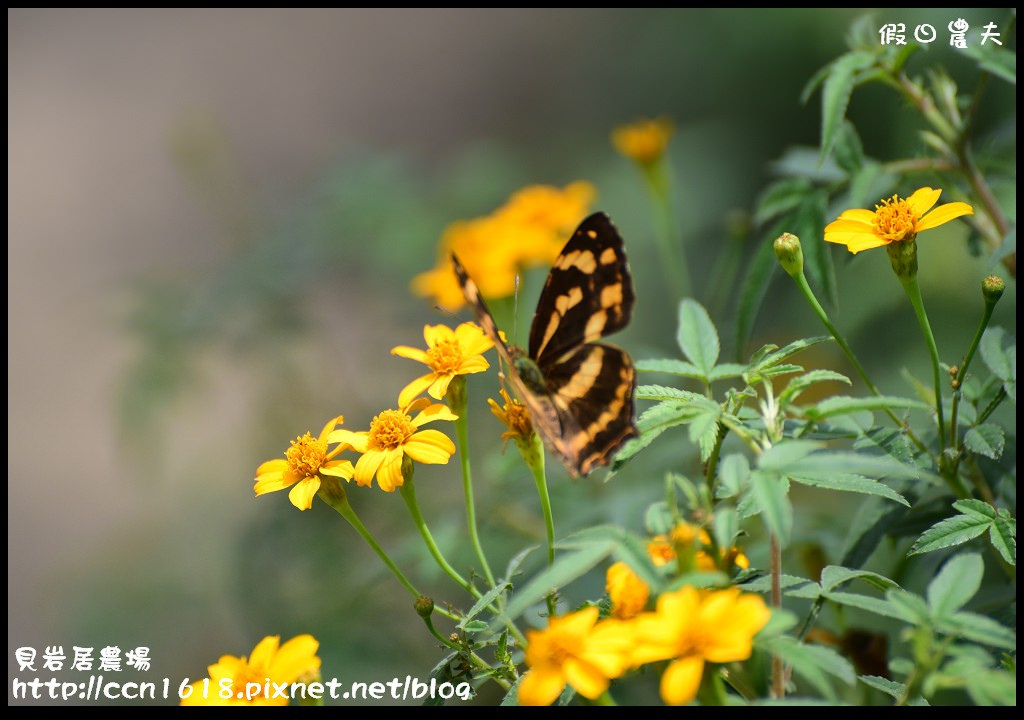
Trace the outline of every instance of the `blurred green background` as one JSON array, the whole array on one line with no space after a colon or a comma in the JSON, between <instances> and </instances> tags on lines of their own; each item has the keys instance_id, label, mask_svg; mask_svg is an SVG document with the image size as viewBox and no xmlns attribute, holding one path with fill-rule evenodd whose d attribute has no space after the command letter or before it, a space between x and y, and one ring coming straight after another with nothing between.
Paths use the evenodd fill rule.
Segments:
<instances>
[{"instance_id":1,"label":"blurred green background","mask_svg":"<svg viewBox=\"0 0 1024 720\"><path fill-rule=\"evenodd\" d=\"M201 678L220 654L246 655L263 635L312 633L320 640L325 677L369 681L427 674L441 654L411 609L410 598L351 529L321 503L301 514L280 494L252 499L256 465L283 452L289 440L343 412L350 429L364 429L421 367L388 353L397 344L421 346L424 323L459 323L408 292L410 278L434 265L439 234L450 221L487 214L523 185L590 180L625 238L639 295L632 327L614 338L637 358L674 355L675 313L659 269L649 202L637 172L608 143L611 128L639 117L668 114L678 123L670 152L696 296L709 306L730 355L821 332L787 277L777 272L747 347L730 346L735 281L712 286L731 266L743 271L761 235L734 236L786 148L819 141L820 100L799 104L800 91L815 71L844 50L849 25L865 11L847 10L255 10L17 10L8 12L8 444L8 665L20 646L151 647L153 678ZM851 256L836 247L840 303L833 315L884 392L911 395L902 368L928 379L927 357L910 310L882 252ZM498 455L500 427L483 405L498 389L491 373L471 380L471 438L482 535L496 570L521 548L544 539L534 486L514 451ZM641 532L643 508L661 495L664 468L693 473L696 453L662 440L606 485L599 476L572 483L555 471L551 480L558 535L597 522L616 522ZM967 252L965 227L955 222L920 240L921 282L943 359L951 362L964 351L980 312L979 283L991 264ZM428 559L398 496L354 488L351 503L408 575L436 598L463 602ZM850 110L868 154L884 160L920 152L919 121L884 87L856 92ZM420 502L436 536L459 568L471 566L456 465L418 471ZM832 495L806 493L794 533L833 549L844 540ZM874 26L887 22L1005 22L1005 10L887 9L874 11ZM1014 87L993 81L978 116L982 132L1016 134ZM973 82L973 63L938 41L914 63L942 62L957 80ZM805 365L851 371L833 347L800 356ZM1011 282L993 323L1015 326L1016 285ZM538 278L528 278L519 316L520 332L531 318ZM575 602L600 593L600 577L572 586Z\"/></svg>"}]
</instances>

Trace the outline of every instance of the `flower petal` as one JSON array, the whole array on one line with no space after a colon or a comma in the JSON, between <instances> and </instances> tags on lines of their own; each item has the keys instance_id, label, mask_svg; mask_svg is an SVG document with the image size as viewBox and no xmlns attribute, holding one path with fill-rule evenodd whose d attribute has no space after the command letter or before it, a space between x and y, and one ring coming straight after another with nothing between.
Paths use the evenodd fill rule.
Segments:
<instances>
[{"instance_id":1,"label":"flower petal","mask_svg":"<svg viewBox=\"0 0 1024 720\"><path fill-rule=\"evenodd\" d=\"M921 232L927 230L932 229L961 216L974 214L973 207L967 203L956 201L939 206L927 214L919 220L916 226L916 231Z\"/></svg>"},{"instance_id":2,"label":"flower petal","mask_svg":"<svg viewBox=\"0 0 1024 720\"><path fill-rule=\"evenodd\" d=\"M411 421L414 426L419 427L429 422L437 420L446 420L453 421L458 419L458 416L453 413L447 406L439 403L434 403L425 408L415 417Z\"/></svg>"},{"instance_id":3,"label":"flower petal","mask_svg":"<svg viewBox=\"0 0 1024 720\"><path fill-rule=\"evenodd\" d=\"M444 398L450 384L454 378L454 375L435 375L435 378L429 387L428 394L435 399L440 400ZM401 397L398 402L401 404Z\"/></svg>"},{"instance_id":4,"label":"flower petal","mask_svg":"<svg viewBox=\"0 0 1024 720\"><path fill-rule=\"evenodd\" d=\"M391 350L391 354L410 359L423 363L427 363L427 353L423 350L407 346L396 346Z\"/></svg>"},{"instance_id":5,"label":"flower petal","mask_svg":"<svg viewBox=\"0 0 1024 720\"><path fill-rule=\"evenodd\" d=\"M383 461L377 471L377 483L381 490L388 492L393 492L397 487L404 485L404 478L402 474L402 465L403 453L396 449L387 452Z\"/></svg>"},{"instance_id":6,"label":"flower petal","mask_svg":"<svg viewBox=\"0 0 1024 720\"><path fill-rule=\"evenodd\" d=\"M825 228L825 233L827 234L832 232L843 231L870 234L874 234L874 225L865 223L855 220L851 220L840 218L828 224Z\"/></svg>"},{"instance_id":7,"label":"flower petal","mask_svg":"<svg viewBox=\"0 0 1024 720\"><path fill-rule=\"evenodd\" d=\"M269 472L281 472L287 470L290 466L287 460L283 458L275 458L262 463L257 469L257 476L265 474Z\"/></svg>"},{"instance_id":8,"label":"flower petal","mask_svg":"<svg viewBox=\"0 0 1024 720\"><path fill-rule=\"evenodd\" d=\"M289 492L289 499L294 506L300 510L307 510L311 508L313 498L320 487L321 481L319 477L318 476L308 477L296 484Z\"/></svg>"},{"instance_id":9,"label":"flower petal","mask_svg":"<svg viewBox=\"0 0 1024 720\"><path fill-rule=\"evenodd\" d=\"M319 436L318 436L321 441L325 440L330 433L334 430L336 426L343 423L344 417L340 415L333 418L326 423Z\"/></svg>"},{"instance_id":10,"label":"flower petal","mask_svg":"<svg viewBox=\"0 0 1024 720\"><path fill-rule=\"evenodd\" d=\"M592 700L597 698L607 690L609 685L609 679L593 666L576 658L568 658L563 664L562 670L567 682L580 694Z\"/></svg>"},{"instance_id":11,"label":"flower petal","mask_svg":"<svg viewBox=\"0 0 1024 720\"><path fill-rule=\"evenodd\" d=\"M673 705L680 705L688 703L695 698L700 685L704 663L704 659L698 655L678 659L670 664L664 672L661 679L660 688L661 697L666 704Z\"/></svg>"},{"instance_id":12,"label":"flower petal","mask_svg":"<svg viewBox=\"0 0 1024 720\"><path fill-rule=\"evenodd\" d=\"M289 470L276 473L266 473L261 477L258 478L254 485L254 491L257 496L281 490L289 487L293 485L301 479L296 473Z\"/></svg>"},{"instance_id":13,"label":"flower petal","mask_svg":"<svg viewBox=\"0 0 1024 720\"><path fill-rule=\"evenodd\" d=\"M427 464L446 464L455 452L455 445L449 437L437 430L427 429L414 434L402 446L406 454L415 461Z\"/></svg>"},{"instance_id":14,"label":"flower petal","mask_svg":"<svg viewBox=\"0 0 1024 720\"><path fill-rule=\"evenodd\" d=\"M486 371L490 366L489 362L480 355L475 355L466 358L461 362L457 371L458 374L471 374Z\"/></svg>"},{"instance_id":15,"label":"flower petal","mask_svg":"<svg viewBox=\"0 0 1024 720\"><path fill-rule=\"evenodd\" d=\"M280 636L268 636L259 642L250 655L248 661L250 667L261 669L269 668L276 653L280 642ZM224 658L220 659L223 663Z\"/></svg>"},{"instance_id":16,"label":"flower petal","mask_svg":"<svg viewBox=\"0 0 1024 720\"><path fill-rule=\"evenodd\" d=\"M455 334L452 329L444 325L438 325L432 326L428 325L424 326L424 338L429 348L443 342L455 340Z\"/></svg>"},{"instance_id":17,"label":"flower petal","mask_svg":"<svg viewBox=\"0 0 1024 720\"><path fill-rule=\"evenodd\" d=\"M540 706L551 705L560 695L565 685L565 679L560 672L544 669L532 669L524 675L517 688L517 699L520 705L527 706Z\"/></svg>"},{"instance_id":18,"label":"flower petal","mask_svg":"<svg viewBox=\"0 0 1024 720\"><path fill-rule=\"evenodd\" d=\"M856 254L864 250L880 247L890 244L887 239L877 236L868 237L864 236L847 242L847 248L852 254Z\"/></svg>"},{"instance_id":19,"label":"flower petal","mask_svg":"<svg viewBox=\"0 0 1024 720\"><path fill-rule=\"evenodd\" d=\"M304 634L295 637L281 645L270 666L268 676L271 680L277 683L293 683L300 677L312 671L319 669L321 664L320 658L316 656L319 644L312 635Z\"/></svg>"},{"instance_id":20,"label":"flower petal","mask_svg":"<svg viewBox=\"0 0 1024 720\"><path fill-rule=\"evenodd\" d=\"M386 452L381 450L371 450L364 453L357 462L354 469L354 479L358 485L366 487L371 486L373 478L386 456Z\"/></svg>"},{"instance_id":21,"label":"flower petal","mask_svg":"<svg viewBox=\"0 0 1024 720\"><path fill-rule=\"evenodd\" d=\"M922 187L913 193L906 201L915 217L919 219L933 207L940 197L942 190L928 187Z\"/></svg>"},{"instance_id":22,"label":"flower petal","mask_svg":"<svg viewBox=\"0 0 1024 720\"><path fill-rule=\"evenodd\" d=\"M483 331L479 326L471 322L466 322L456 328L455 333L457 339L460 347L464 355L469 356L479 355L493 347L493 342Z\"/></svg>"},{"instance_id":23,"label":"flower petal","mask_svg":"<svg viewBox=\"0 0 1024 720\"><path fill-rule=\"evenodd\" d=\"M859 209L855 208L846 210L841 213L839 217L840 220L847 220L854 221L873 226L876 218L876 212L865 209Z\"/></svg>"},{"instance_id":24,"label":"flower petal","mask_svg":"<svg viewBox=\"0 0 1024 720\"><path fill-rule=\"evenodd\" d=\"M418 378L409 383L400 393L398 397L398 403L399 407L404 407L425 390L430 387L437 377L437 373L429 373Z\"/></svg>"},{"instance_id":25,"label":"flower petal","mask_svg":"<svg viewBox=\"0 0 1024 720\"><path fill-rule=\"evenodd\" d=\"M334 431L327 436L327 443L342 443L348 445L357 452L366 453L368 449L368 445L369 433L365 431L358 432L342 429Z\"/></svg>"},{"instance_id":26,"label":"flower petal","mask_svg":"<svg viewBox=\"0 0 1024 720\"><path fill-rule=\"evenodd\" d=\"M329 475L343 478L347 480L353 478L354 468L351 462L348 459L332 461L326 463L320 467L320 472Z\"/></svg>"}]
</instances>

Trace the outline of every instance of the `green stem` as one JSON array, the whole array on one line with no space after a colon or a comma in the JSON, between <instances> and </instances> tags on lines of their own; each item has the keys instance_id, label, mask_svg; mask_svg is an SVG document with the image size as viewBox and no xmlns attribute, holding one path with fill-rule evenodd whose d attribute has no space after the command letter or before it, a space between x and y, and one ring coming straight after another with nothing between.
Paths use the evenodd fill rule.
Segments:
<instances>
[{"instance_id":1,"label":"green stem","mask_svg":"<svg viewBox=\"0 0 1024 720\"><path fill-rule=\"evenodd\" d=\"M981 425L1007 397L1005 386L1001 386L995 397L994 397L978 417L976 424Z\"/></svg>"},{"instance_id":2,"label":"green stem","mask_svg":"<svg viewBox=\"0 0 1024 720\"><path fill-rule=\"evenodd\" d=\"M360 520L348 502L346 493L340 484L335 488L328 490L326 481L317 495L339 513L356 531L374 551L403 586L415 597L419 597L421 594L404 575L378 543L370 532ZM435 607L434 611L452 620L459 621L459 617L440 608Z\"/></svg>"},{"instance_id":3,"label":"green stem","mask_svg":"<svg viewBox=\"0 0 1024 720\"><path fill-rule=\"evenodd\" d=\"M771 594L771 603L772 607L781 609L781 550L777 539L773 533L770 537ZM771 694L773 698L783 698L785 693L785 673L782 660L776 655L772 655L771 662Z\"/></svg>"},{"instance_id":4,"label":"green stem","mask_svg":"<svg viewBox=\"0 0 1024 720\"><path fill-rule=\"evenodd\" d=\"M547 549L547 563L550 568L554 562L555 557L553 516L546 479L545 455L543 445L538 434L533 433L530 438L525 442L530 444L525 448L521 447L521 452L534 478L545 522ZM549 616L554 617L557 613L557 596L552 592L547 595L546 600Z\"/></svg>"},{"instance_id":5,"label":"green stem","mask_svg":"<svg viewBox=\"0 0 1024 720\"><path fill-rule=\"evenodd\" d=\"M432 635L447 648L458 652L469 659L474 665L483 670L492 671L493 667L477 654L441 635L434 627L430 616L424 618L424 621ZM487 679L492 680L506 691L510 690L511 685L508 681L490 674Z\"/></svg>"},{"instance_id":6,"label":"green stem","mask_svg":"<svg viewBox=\"0 0 1024 720\"><path fill-rule=\"evenodd\" d=\"M671 198L671 180L666 159L662 156L654 162L641 166L655 209L656 238L669 284L676 291L679 298L691 295L691 286L684 246L679 237L679 232L675 222Z\"/></svg>"},{"instance_id":7,"label":"green stem","mask_svg":"<svg viewBox=\"0 0 1024 720\"><path fill-rule=\"evenodd\" d=\"M900 280L912 305L920 327L926 341L932 365L938 432L942 451L946 449L946 441L944 417L942 403L941 369L939 355L936 343L925 309L916 273L899 274Z\"/></svg>"},{"instance_id":8,"label":"green stem","mask_svg":"<svg viewBox=\"0 0 1024 720\"><path fill-rule=\"evenodd\" d=\"M466 414L467 406L465 387L465 378L460 376L456 378L450 386L448 394L452 410L458 417L455 422L456 436L461 464L468 527L471 543L482 568L489 586L493 588L495 584L495 580L479 539L476 517L468 448L468 435Z\"/></svg>"},{"instance_id":9,"label":"green stem","mask_svg":"<svg viewBox=\"0 0 1024 720\"><path fill-rule=\"evenodd\" d=\"M986 301L983 315L971 344L955 376L954 388L951 411L950 445L955 449L959 449L959 435L957 429L957 417L959 401L962 393L961 385L966 376L967 369L979 345L984 332L988 325L994 310L995 303Z\"/></svg>"},{"instance_id":10,"label":"green stem","mask_svg":"<svg viewBox=\"0 0 1024 720\"><path fill-rule=\"evenodd\" d=\"M826 312L817 299L809 285L804 274L801 272L793 277L795 282L816 315L835 340L866 386L875 396L881 397L881 393L872 382L845 339L831 321ZM916 435L909 426L896 415L891 408L885 408L885 412L894 423L901 429L920 451L926 454L930 454L924 444Z\"/></svg>"},{"instance_id":11,"label":"green stem","mask_svg":"<svg viewBox=\"0 0 1024 720\"><path fill-rule=\"evenodd\" d=\"M617 706L617 704L611 696L609 691L607 690L592 702L593 704L603 706Z\"/></svg>"}]
</instances>

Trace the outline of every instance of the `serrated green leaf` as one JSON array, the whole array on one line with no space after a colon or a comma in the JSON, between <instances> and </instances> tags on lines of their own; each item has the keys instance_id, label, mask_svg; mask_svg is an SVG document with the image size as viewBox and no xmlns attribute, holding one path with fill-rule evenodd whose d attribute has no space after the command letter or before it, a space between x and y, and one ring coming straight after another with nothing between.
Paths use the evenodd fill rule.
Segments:
<instances>
[{"instance_id":1,"label":"serrated green leaf","mask_svg":"<svg viewBox=\"0 0 1024 720\"><path fill-rule=\"evenodd\" d=\"M674 359L646 359L635 362L636 370L640 372L659 372L693 378L703 379L705 376L698 368L691 363L685 361Z\"/></svg>"},{"instance_id":2,"label":"serrated green leaf","mask_svg":"<svg viewBox=\"0 0 1024 720\"><path fill-rule=\"evenodd\" d=\"M577 532L565 538L558 543L559 547L582 547L595 544L602 545L610 542L614 545L612 553L616 559L627 563L654 593L659 593L664 584L664 580L647 553L646 542L622 528L614 525L598 525Z\"/></svg>"},{"instance_id":3,"label":"serrated green leaf","mask_svg":"<svg viewBox=\"0 0 1024 720\"><path fill-rule=\"evenodd\" d=\"M829 565L822 570L821 577L821 585L825 591L833 591L840 585L855 579L861 579L882 590L899 587L898 583L886 577L876 573L864 570L846 568L841 566Z\"/></svg>"},{"instance_id":4,"label":"serrated green leaf","mask_svg":"<svg viewBox=\"0 0 1024 720\"><path fill-rule=\"evenodd\" d=\"M574 552L562 554L552 565L535 576L512 596L502 617L509 620L514 620L532 606L543 600L552 589L561 588L592 569L615 549L615 542L586 544ZM501 620L497 619L492 624L496 630Z\"/></svg>"},{"instance_id":5,"label":"serrated green leaf","mask_svg":"<svg viewBox=\"0 0 1024 720\"><path fill-rule=\"evenodd\" d=\"M930 528L919 537L909 551L908 555L921 554L961 544L979 536L985 532L993 521L973 515L958 515L941 521Z\"/></svg>"},{"instance_id":6,"label":"serrated green leaf","mask_svg":"<svg viewBox=\"0 0 1024 720\"><path fill-rule=\"evenodd\" d=\"M518 706L518 688L525 674L525 673L518 677L513 685L512 685L499 704L501 706Z\"/></svg>"},{"instance_id":7,"label":"serrated green leaf","mask_svg":"<svg viewBox=\"0 0 1024 720\"><path fill-rule=\"evenodd\" d=\"M990 326L985 331L980 342L979 349L983 360L993 374L1004 382L1010 379L1015 379L1015 374L1012 370L1009 359L1003 348L1003 340L1006 334L1002 328L997 326Z\"/></svg>"},{"instance_id":8,"label":"serrated green leaf","mask_svg":"<svg viewBox=\"0 0 1024 720\"><path fill-rule=\"evenodd\" d=\"M754 369L760 371L777 364L797 353L821 343L825 342L832 341L832 336L817 336L813 337L801 339L788 344L780 348L771 350L756 360L752 358L750 364Z\"/></svg>"},{"instance_id":9,"label":"serrated green leaf","mask_svg":"<svg viewBox=\"0 0 1024 720\"><path fill-rule=\"evenodd\" d=\"M776 181L769 185L757 200L753 220L755 224L760 225L782 214L794 209L800 205L807 193L813 191L813 186L806 178L794 178Z\"/></svg>"},{"instance_id":10,"label":"serrated green leaf","mask_svg":"<svg viewBox=\"0 0 1024 720\"><path fill-rule=\"evenodd\" d=\"M993 522L989 529L990 541L1006 562L1014 567L1016 563L1015 524L1012 523L1001 517L997 517Z\"/></svg>"},{"instance_id":11,"label":"serrated green leaf","mask_svg":"<svg viewBox=\"0 0 1024 720\"><path fill-rule=\"evenodd\" d=\"M778 403L784 406L792 402L805 390L816 383L830 381L841 382L851 386L850 379L840 373L829 370L820 369L810 371L792 379L778 396Z\"/></svg>"},{"instance_id":12,"label":"serrated green leaf","mask_svg":"<svg viewBox=\"0 0 1024 720\"><path fill-rule=\"evenodd\" d=\"M529 554L540 547L539 545L534 545L525 548L514 556L509 562L507 566L505 575L502 581L506 583L511 583L513 577L518 573L519 569L523 562Z\"/></svg>"},{"instance_id":13,"label":"serrated green leaf","mask_svg":"<svg viewBox=\"0 0 1024 720\"><path fill-rule=\"evenodd\" d=\"M750 476L751 493L767 529L778 539L780 546L784 547L788 544L793 518L793 509L788 497L788 483L786 479L774 473L755 471Z\"/></svg>"},{"instance_id":14,"label":"serrated green leaf","mask_svg":"<svg viewBox=\"0 0 1024 720\"><path fill-rule=\"evenodd\" d=\"M733 508L721 506L714 511L712 525L713 535L718 546L722 548L730 548L732 545L739 531L739 517L737 511Z\"/></svg>"},{"instance_id":15,"label":"serrated green leaf","mask_svg":"<svg viewBox=\"0 0 1024 720\"><path fill-rule=\"evenodd\" d=\"M718 480L718 488L726 492L719 497L732 497L738 494L746 485L749 479L750 467L749 462L745 455L733 453L723 458L719 465Z\"/></svg>"},{"instance_id":16,"label":"serrated green leaf","mask_svg":"<svg viewBox=\"0 0 1024 720\"><path fill-rule=\"evenodd\" d=\"M720 349L718 333L705 308L695 300L687 297L679 304L677 342L684 355L706 376L710 373L718 360Z\"/></svg>"},{"instance_id":17,"label":"serrated green leaf","mask_svg":"<svg viewBox=\"0 0 1024 720\"><path fill-rule=\"evenodd\" d=\"M488 623L481 620L474 620L458 625L468 633L472 634L481 632L487 630L489 627Z\"/></svg>"},{"instance_id":18,"label":"serrated green leaf","mask_svg":"<svg viewBox=\"0 0 1024 720\"><path fill-rule=\"evenodd\" d=\"M723 363L716 366L711 372L707 378L711 381L716 381L738 377L743 375L747 368L746 366L738 363Z\"/></svg>"},{"instance_id":19,"label":"serrated green leaf","mask_svg":"<svg viewBox=\"0 0 1024 720\"><path fill-rule=\"evenodd\" d=\"M860 170L865 161L863 147L854 125L845 119L837 132L834 147L834 156L837 163L842 169L852 176Z\"/></svg>"},{"instance_id":20,"label":"serrated green leaf","mask_svg":"<svg viewBox=\"0 0 1024 720\"><path fill-rule=\"evenodd\" d=\"M822 447L822 443L804 440L786 440L773 446L763 453L758 460L758 468L765 470L770 470L782 474L786 474L792 464L810 455L813 451Z\"/></svg>"},{"instance_id":21,"label":"serrated green leaf","mask_svg":"<svg viewBox=\"0 0 1024 720\"><path fill-rule=\"evenodd\" d=\"M773 242L785 228L784 224L778 222L758 242L756 252L748 267L740 286L735 331L735 346L738 359L744 353L757 315L760 310L772 276L778 264L773 248Z\"/></svg>"},{"instance_id":22,"label":"serrated green leaf","mask_svg":"<svg viewBox=\"0 0 1024 720\"><path fill-rule=\"evenodd\" d=\"M996 509L988 503L977 499L969 498L956 501L953 503L953 507L964 515L975 515L982 519L989 520L994 519L997 515Z\"/></svg>"},{"instance_id":23,"label":"serrated green leaf","mask_svg":"<svg viewBox=\"0 0 1024 720\"><path fill-rule=\"evenodd\" d=\"M985 423L969 429L964 437L964 445L968 450L992 459L997 459L1002 455L1005 445L1005 435L1003 429L993 423Z\"/></svg>"},{"instance_id":24,"label":"serrated green leaf","mask_svg":"<svg viewBox=\"0 0 1024 720\"><path fill-rule=\"evenodd\" d=\"M894 589L886 592L886 601L911 622L920 624L929 621L931 614L931 610L925 600L918 595L899 589Z\"/></svg>"},{"instance_id":25,"label":"serrated green leaf","mask_svg":"<svg viewBox=\"0 0 1024 720\"><path fill-rule=\"evenodd\" d=\"M774 365L753 370L749 370L744 374L749 384L754 384L761 382L762 380L782 375L803 372L805 368L795 364L788 363Z\"/></svg>"},{"instance_id":26,"label":"serrated green leaf","mask_svg":"<svg viewBox=\"0 0 1024 720\"><path fill-rule=\"evenodd\" d=\"M745 591L766 594L771 591L771 576L765 575L744 583L740 583L740 587ZM800 586L811 585L817 588L819 587L817 583L809 579L790 575L783 573L780 577L780 588L784 590Z\"/></svg>"},{"instance_id":27,"label":"serrated green leaf","mask_svg":"<svg viewBox=\"0 0 1024 720\"><path fill-rule=\"evenodd\" d=\"M709 402L717 407L715 403L705 396L691 391L662 385L642 385L637 388L635 395L637 399L660 401L678 401L682 403L696 403L706 408Z\"/></svg>"},{"instance_id":28,"label":"serrated green leaf","mask_svg":"<svg viewBox=\"0 0 1024 720\"><path fill-rule=\"evenodd\" d=\"M984 45L978 44L969 44L964 53L975 60L978 64L979 68L993 74L1014 85L1016 84L1016 53L1009 49L996 45L993 41Z\"/></svg>"},{"instance_id":29,"label":"serrated green leaf","mask_svg":"<svg viewBox=\"0 0 1024 720\"><path fill-rule=\"evenodd\" d=\"M908 622L916 622L915 616L904 608L897 606L885 599L854 593L839 591L832 591L821 594L826 598L841 605L857 608L877 615L899 619Z\"/></svg>"},{"instance_id":30,"label":"serrated green leaf","mask_svg":"<svg viewBox=\"0 0 1024 720\"><path fill-rule=\"evenodd\" d=\"M886 477L892 479L902 479L935 480L934 476L917 467L900 462L889 456L827 451L814 453L805 457L794 460L779 470L788 474L809 477L819 477L830 474L854 474L869 477Z\"/></svg>"},{"instance_id":31,"label":"serrated green leaf","mask_svg":"<svg viewBox=\"0 0 1024 720\"><path fill-rule=\"evenodd\" d=\"M882 410L895 408L928 409L928 405L919 401L906 398L883 396L854 397L846 396L832 396L812 406L807 407L803 410L807 416L815 420L827 418L832 416L867 410Z\"/></svg>"},{"instance_id":32,"label":"serrated green leaf","mask_svg":"<svg viewBox=\"0 0 1024 720\"><path fill-rule=\"evenodd\" d=\"M905 691L905 685L879 676L859 675L858 679L865 684L886 694L895 699L899 699Z\"/></svg>"},{"instance_id":33,"label":"serrated green leaf","mask_svg":"<svg viewBox=\"0 0 1024 720\"><path fill-rule=\"evenodd\" d=\"M791 480L802 484L826 489L881 496L910 507L910 503L899 493L878 480L867 478L859 475L824 473L820 475L813 476L789 474Z\"/></svg>"},{"instance_id":34,"label":"serrated green leaf","mask_svg":"<svg viewBox=\"0 0 1024 720\"><path fill-rule=\"evenodd\" d=\"M478 599L457 627L461 627L468 630L466 623L476 617L480 612L494 601L510 585L505 583L499 583Z\"/></svg>"},{"instance_id":35,"label":"serrated green leaf","mask_svg":"<svg viewBox=\"0 0 1024 720\"><path fill-rule=\"evenodd\" d=\"M946 617L961 609L979 590L984 570L984 563L977 553L965 553L950 558L944 565L936 577L929 583L926 594L929 607L935 617Z\"/></svg>"},{"instance_id":36,"label":"serrated green leaf","mask_svg":"<svg viewBox=\"0 0 1024 720\"><path fill-rule=\"evenodd\" d=\"M613 471L619 468L635 455L645 448L666 430L689 421L697 413L694 409L686 406L677 401L659 403L643 412L638 419L637 426L640 435L627 441L617 453L613 465Z\"/></svg>"},{"instance_id":37,"label":"serrated green leaf","mask_svg":"<svg viewBox=\"0 0 1024 720\"><path fill-rule=\"evenodd\" d=\"M824 160L829 154L841 123L844 119L847 106L859 72L871 66L874 62L874 55L864 52L852 51L834 62L825 80L822 90L822 134L820 159Z\"/></svg>"},{"instance_id":38,"label":"serrated green leaf","mask_svg":"<svg viewBox=\"0 0 1024 720\"><path fill-rule=\"evenodd\" d=\"M836 696L831 683L826 676L826 673L839 679L849 686L856 682L856 674L851 663L831 648L821 645L804 644L789 636L784 635L765 639L759 643L755 638L755 644L772 653L793 668L794 672L802 677L815 687L820 693L833 700Z\"/></svg>"},{"instance_id":39,"label":"serrated green leaf","mask_svg":"<svg viewBox=\"0 0 1024 720\"><path fill-rule=\"evenodd\" d=\"M1016 637L1014 632L989 617L966 611L959 611L948 617L939 618L936 623L936 627L941 631L979 643L984 645L1012 650L1016 650Z\"/></svg>"}]
</instances>

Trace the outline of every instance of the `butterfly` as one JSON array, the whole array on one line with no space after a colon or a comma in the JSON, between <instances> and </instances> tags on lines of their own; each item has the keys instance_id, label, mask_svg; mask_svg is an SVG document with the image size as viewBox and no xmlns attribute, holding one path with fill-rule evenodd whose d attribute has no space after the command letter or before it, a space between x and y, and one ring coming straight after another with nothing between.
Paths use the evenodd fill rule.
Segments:
<instances>
[{"instance_id":1,"label":"butterfly","mask_svg":"<svg viewBox=\"0 0 1024 720\"><path fill-rule=\"evenodd\" d=\"M597 212L582 221L556 259L542 291L530 329L528 350L505 344L475 284L453 253L453 265L466 300L474 309L477 322L492 341L509 371L509 378L549 450L560 459L573 477L589 473L592 469L605 465L626 440L637 435L634 401L636 375L631 357L618 347L596 341L625 327L630 319L635 296L621 236L606 214Z\"/></svg>"}]
</instances>

